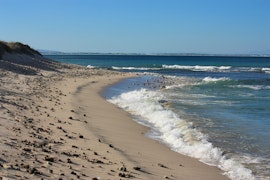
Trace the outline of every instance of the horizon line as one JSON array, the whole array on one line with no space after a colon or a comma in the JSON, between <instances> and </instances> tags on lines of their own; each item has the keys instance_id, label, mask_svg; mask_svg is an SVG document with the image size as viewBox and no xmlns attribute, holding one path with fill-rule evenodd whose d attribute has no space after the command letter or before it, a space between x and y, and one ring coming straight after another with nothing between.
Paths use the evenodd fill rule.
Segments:
<instances>
[{"instance_id":1,"label":"horizon line","mask_svg":"<svg viewBox=\"0 0 270 180\"><path fill-rule=\"evenodd\" d=\"M43 55L129 55L154 56L234 56L239 57L237 56L243 57L247 56L248 57L270 57L270 53L265 54L251 53L209 53L122 53L116 52L118 53L104 52L65 52L49 50L42 50L38 49L39 52Z\"/></svg>"}]
</instances>

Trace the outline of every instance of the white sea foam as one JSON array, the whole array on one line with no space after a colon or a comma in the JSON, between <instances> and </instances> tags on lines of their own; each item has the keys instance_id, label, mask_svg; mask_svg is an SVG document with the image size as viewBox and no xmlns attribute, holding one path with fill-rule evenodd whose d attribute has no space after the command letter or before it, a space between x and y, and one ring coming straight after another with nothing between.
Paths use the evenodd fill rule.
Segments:
<instances>
[{"instance_id":1,"label":"white sea foam","mask_svg":"<svg viewBox=\"0 0 270 180\"><path fill-rule=\"evenodd\" d=\"M265 90L270 89L270 86L262 85L233 85L235 86L231 86L229 87L238 88L245 88L255 90Z\"/></svg>"},{"instance_id":2,"label":"white sea foam","mask_svg":"<svg viewBox=\"0 0 270 180\"><path fill-rule=\"evenodd\" d=\"M143 71L152 70L171 69L187 70L194 71L213 72L253 72L264 73L269 74L270 72L270 68L263 67L265 68L257 67L241 67L223 66L204 66L198 65L192 66L186 65L188 66L180 65L162 65L162 68L156 67L124 67L112 66L112 69L119 70L138 70ZM89 65L88 66L96 68L93 66Z\"/></svg>"},{"instance_id":3,"label":"white sea foam","mask_svg":"<svg viewBox=\"0 0 270 180\"><path fill-rule=\"evenodd\" d=\"M203 82L214 82L223 81L227 81L231 79L225 77L217 78L209 77L205 77L203 80Z\"/></svg>"},{"instance_id":4,"label":"white sea foam","mask_svg":"<svg viewBox=\"0 0 270 180\"><path fill-rule=\"evenodd\" d=\"M112 66L112 69L119 70L158 70L161 68L154 68L140 67L120 67Z\"/></svg>"},{"instance_id":5,"label":"white sea foam","mask_svg":"<svg viewBox=\"0 0 270 180\"><path fill-rule=\"evenodd\" d=\"M161 66L165 69L181 69L185 70L200 71L222 71L231 69L231 66L200 66L198 65L194 66L190 66L174 65L163 65Z\"/></svg>"},{"instance_id":6,"label":"white sea foam","mask_svg":"<svg viewBox=\"0 0 270 180\"><path fill-rule=\"evenodd\" d=\"M162 68L167 69L175 69L186 70L197 71L214 72L250 72L266 73L270 73L270 68L266 67L263 68L259 67L241 67L223 66L203 66L197 65L193 66L175 65L162 65Z\"/></svg>"},{"instance_id":7,"label":"white sea foam","mask_svg":"<svg viewBox=\"0 0 270 180\"><path fill-rule=\"evenodd\" d=\"M251 179L255 179L252 174L251 170L247 169L239 162L232 159L228 159L222 155L222 151L218 148L213 146L210 142L207 141L207 137L203 134L193 127L192 123L186 121L180 117L172 111L165 108L158 102L164 98L161 93L157 91L152 91L144 89L123 93L118 96L112 97L109 101L130 112L135 115L140 117L140 123L150 124L154 130L159 131L151 136L150 137L161 140L166 144L171 147L171 149L182 154L190 156L198 159L204 163L217 166L224 171L226 175L232 179L242 180Z\"/></svg>"},{"instance_id":8,"label":"white sea foam","mask_svg":"<svg viewBox=\"0 0 270 180\"><path fill-rule=\"evenodd\" d=\"M270 74L270 68L262 68L262 71L268 74Z\"/></svg>"},{"instance_id":9,"label":"white sea foam","mask_svg":"<svg viewBox=\"0 0 270 180\"><path fill-rule=\"evenodd\" d=\"M95 66L89 65L88 65L87 64L87 68L93 69L98 67Z\"/></svg>"}]
</instances>

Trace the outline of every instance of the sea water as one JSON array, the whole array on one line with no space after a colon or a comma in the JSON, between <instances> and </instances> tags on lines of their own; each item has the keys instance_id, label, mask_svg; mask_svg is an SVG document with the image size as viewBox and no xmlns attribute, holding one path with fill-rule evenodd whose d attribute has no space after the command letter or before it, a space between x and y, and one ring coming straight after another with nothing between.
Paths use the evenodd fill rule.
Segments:
<instances>
[{"instance_id":1,"label":"sea water","mask_svg":"<svg viewBox=\"0 0 270 180\"><path fill-rule=\"evenodd\" d=\"M151 129L147 136L165 144L173 150L182 154L196 158L209 165L218 166L230 179L270 179L270 57L264 57L192 56L163 56L107 55L86 55L82 56L74 55L59 56L47 56L59 61L83 65L92 68L105 68L128 72L139 72L139 77L127 79L107 89L104 94L108 101L131 113L135 121L146 126Z\"/></svg>"}]
</instances>

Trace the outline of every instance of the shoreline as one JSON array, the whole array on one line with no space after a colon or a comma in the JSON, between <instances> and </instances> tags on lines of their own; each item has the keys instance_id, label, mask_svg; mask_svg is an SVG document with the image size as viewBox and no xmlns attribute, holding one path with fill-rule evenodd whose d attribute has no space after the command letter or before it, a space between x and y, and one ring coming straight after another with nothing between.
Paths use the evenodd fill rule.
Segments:
<instances>
[{"instance_id":1,"label":"shoreline","mask_svg":"<svg viewBox=\"0 0 270 180\"><path fill-rule=\"evenodd\" d=\"M130 114L110 103L103 98L100 93L106 87L123 79L135 75L112 71L89 69L71 65L69 69L62 69L60 73L50 73L43 71L38 75L30 76L18 74L11 72L4 72L1 76L1 108L0 141L1 145L0 170L0 177L14 179L28 178L33 179L64 179L68 178L87 179L119 179L124 178L143 179L229 179L216 167L212 167L204 164L195 159L174 152L164 145L152 139L144 137L149 129L133 121Z\"/></svg>"},{"instance_id":2,"label":"shoreline","mask_svg":"<svg viewBox=\"0 0 270 180\"><path fill-rule=\"evenodd\" d=\"M145 179L160 179L164 178L169 179L228 179L226 176L222 175L222 171L215 167L204 164L196 159L185 156L173 151L165 145L155 140L145 136L150 129L147 127L139 124L131 118L131 114L108 102L101 94L104 89L122 80L123 79L115 79L114 83L91 86L85 86L77 97L81 99L77 105L83 105L88 106L89 111L95 111L94 117L96 118L92 120L93 126L89 129L98 136L100 141L111 146L130 162L126 162L125 167L132 172L135 166L140 168L140 175ZM90 105L91 99L84 99L89 96L97 103ZM107 115L102 114L103 111L111 113ZM100 104L101 108L97 107L96 104ZM109 117L113 122L108 122ZM129 130L132 126L132 131ZM98 96L94 95L98 93Z\"/></svg>"}]
</instances>

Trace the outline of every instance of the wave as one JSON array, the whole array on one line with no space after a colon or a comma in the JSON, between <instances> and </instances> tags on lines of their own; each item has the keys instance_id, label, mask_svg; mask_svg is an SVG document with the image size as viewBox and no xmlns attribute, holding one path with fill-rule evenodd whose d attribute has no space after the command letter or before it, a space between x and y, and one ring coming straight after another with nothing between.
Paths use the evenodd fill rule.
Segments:
<instances>
[{"instance_id":1,"label":"wave","mask_svg":"<svg viewBox=\"0 0 270 180\"><path fill-rule=\"evenodd\" d=\"M270 88L270 86L264 85L234 85L229 87L236 88L243 88L255 90L269 90Z\"/></svg>"},{"instance_id":2,"label":"wave","mask_svg":"<svg viewBox=\"0 0 270 180\"><path fill-rule=\"evenodd\" d=\"M149 67L137 67L129 66L125 67L117 66L112 66L111 68L115 70L121 70L140 71L151 71L170 70L180 70L198 72L250 72L261 73L270 74L270 68L266 67L242 67L222 66L205 66L197 65L193 66L175 65L163 65L159 67L153 67L155 66Z\"/></svg>"},{"instance_id":3,"label":"wave","mask_svg":"<svg viewBox=\"0 0 270 180\"><path fill-rule=\"evenodd\" d=\"M175 69L184 70L197 71L214 72L251 72L266 73L270 73L270 68L264 67L241 67L223 66L202 66L198 65L192 66L172 65L162 65L162 68L165 69Z\"/></svg>"},{"instance_id":4,"label":"wave","mask_svg":"<svg viewBox=\"0 0 270 180\"><path fill-rule=\"evenodd\" d=\"M229 78L223 77L219 78L205 77L203 80L203 82L213 82L224 81L228 81L231 79Z\"/></svg>"},{"instance_id":5,"label":"wave","mask_svg":"<svg viewBox=\"0 0 270 180\"><path fill-rule=\"evenodd\" d=\"M163 65L160 67L132 67L134 66L127 67L123 67L113 66L110 68L117 70L133 70L144 71L159 70L168 69L166 70L174 69L192 71L211 72L253 72L270 74L270 68L266 67L241 67L223 66L202 66L198 65L192 66L174 65Z\"/></svg>"},{"instance_id":6,"label":"wave","mask_svg":"<svg viewBox=\"0 0 270 180\"><path fill-rule=\"evenodd\" d=\"M223 170L228 177L232 179L255 179L250 170L246 168L237 160L226 158L221 149L215 147L208 141L206 136L193 127L193 124L184 120L172 111L167 109L160 103L165 97L158 91L152 91L144 89L141 89L123 93L117 96L112 97L108 101L119 106L125 110L141 118L135 119L138 123L147 124L156 132L148 136L155 139L163 141L166 144L171 147L171 149L179 153L196 158L207 164L216 166Z\"/></svg>"},{"instance_id":7,"label":"wave","mask_svg":"<svg viewBox=\"0 0 270 180\"><path fill-rule=\"evenodd\" d=\"M160 68L154 68L140 67L120 67L112 66L112 69L119 70L160 70Z\"/></svg>"},{"instance_id":8,"label":"wave","mask_svg":"<svg viewBox=\"0 0 270 180\"><path fill-rule=\"evenodd\" d=\"M232 68L231 66L200 66L198 65L194 66L190 66L174 65L163 65L161 66L165 69L181 69L185 70L200 71L219 71L228 70Z\"/></svg>"},{"instance_id":9,"label":"wave","mask_svg":"<svg viewBox=\"0 0 270 180\"><path fill-rule=\"evenodd\" d=\"M87 65L87 68L93 69L98 67L97 66Z\"/></svg>"},{"instance_id":10,"label":"wave","mask_svg":"<svg viewBox=\"0 0 270 180\"><path fill-rule=\"evenodd\" d=\"M262 68L262 71L268 74L270 74L270 68Z\"/></svg>"}]
</instances>

